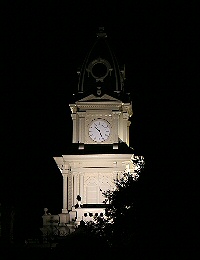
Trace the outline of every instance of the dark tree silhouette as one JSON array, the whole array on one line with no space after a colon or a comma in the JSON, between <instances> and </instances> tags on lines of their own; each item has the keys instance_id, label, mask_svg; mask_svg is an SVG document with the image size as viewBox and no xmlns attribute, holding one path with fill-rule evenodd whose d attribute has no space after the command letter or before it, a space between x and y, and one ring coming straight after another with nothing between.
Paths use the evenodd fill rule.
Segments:
<instances>
[{"instance_id":1,"label":"dark tree silhouette","mask_svg":"<svg viewBox=\"0 0 200 260\"><path fill-rule=\"evenodd\" d=\"M105 197L105 203L109 202L108 207L106 207L104 216L98 216L94 218L94 222L88 222L87 227L91 232L104 239L113 250L116 251L120 248L126 250L126 252L130 250L132 251L136 249L137 241L137 213L138 189L138 178L144 169L144 161L143 157L134 157L133 162L135 167L134 172L125 171L120 179L115 180L115 190L109 190L103 193Z\"/></svg>"}]
</instances>

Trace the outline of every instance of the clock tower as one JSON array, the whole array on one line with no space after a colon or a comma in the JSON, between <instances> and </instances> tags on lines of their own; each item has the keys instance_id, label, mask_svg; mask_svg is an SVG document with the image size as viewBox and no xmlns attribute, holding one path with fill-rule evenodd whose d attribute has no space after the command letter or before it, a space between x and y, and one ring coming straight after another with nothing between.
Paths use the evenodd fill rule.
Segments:
<instances>
[{"instance_id":1,"label":"clock tower","mask_svg":"<svg viewBox=\"0 0 200 260\"><path fill-rule=\"evenodd\" d=\"M126 170L134 174L134 165L132 161L134 156L133 149L129 147L129 136L130 118L133 114L132 109L132 104L129 94L126 93L124 84L125 78L125 68L121 69L107 39L107 36L103 28L100 27L96 40L86 56L82 66L78 73L79 78L77 91L73 96L69 105L71 112L72 124L73 126L71 147L68 148L67 153L54 159L63 177L63 204L62 213L58 215L58 225L66 227L64 233L71 232L79 224L81 220L86 221L91 220L93 216L100 214L104 214L105 206L103 192L107 190L113 190L115 187L114 180L120 178ZM46 220L44 215L43 222Z\"/></svg>"}]
</instances>

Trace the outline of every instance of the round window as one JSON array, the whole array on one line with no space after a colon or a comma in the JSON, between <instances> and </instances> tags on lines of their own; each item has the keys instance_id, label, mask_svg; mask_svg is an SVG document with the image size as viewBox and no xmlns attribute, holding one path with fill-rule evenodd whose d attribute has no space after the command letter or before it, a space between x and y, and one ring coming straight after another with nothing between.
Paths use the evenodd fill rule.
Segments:
<instances>
[{"instance_id":1,"label":"round window","mask_svg":"<svg viewBox=\"0 0 200 260\"><path fill-rule=\"evenodd\" d=\"M99 78L105 77L107 74L107 68L105 64L101 63L96 63L92 68L92 72L94 76L94 77Z\"/></svg>"}]
</instances>

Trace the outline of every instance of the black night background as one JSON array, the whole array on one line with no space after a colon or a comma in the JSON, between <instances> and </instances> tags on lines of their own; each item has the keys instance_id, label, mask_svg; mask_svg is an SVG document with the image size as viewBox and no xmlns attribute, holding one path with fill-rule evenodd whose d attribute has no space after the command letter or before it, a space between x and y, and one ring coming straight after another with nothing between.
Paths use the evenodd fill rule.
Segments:
<instances>
[{"instance_id":1,"label":"black night background","mask_svg":"<svg viewBox=\"0 0 200 260\"><path fill-rule=\"evenodd\" d=\"M105 1L89 5L83 2L71 4L53 1L34 3L28 1L23 3L15 2L5 4L2 9L1 48L1 148L0 201L3 208L14 207L17 236L22 240L37 233L42 225L43 208L47 207L52 214L60 214L62 207L62 176L52 157L64 154L71 142L72 121L68 104L73 93L77 91L78 78L76 73L95 39L99 26L103 26L120 65L126 65L126 88L131 94L133 105L133 113L130 130L130 146L134 148L136 154L145 156L146 170L139 180L140 189L139 206L142 249L153 252L184 253L193 254L197 246L197 198L197 182L193 182L197 171L193 170L193 162L198 159L193 146L197 132L196 128L198 119L195 112L197 108L197 69L195 65L197 44L196 17L195 8L190 3L179 5L178 1L161 3L157 1L143 3L126 1L110 4Z\"/></svg>"}]
</instances>

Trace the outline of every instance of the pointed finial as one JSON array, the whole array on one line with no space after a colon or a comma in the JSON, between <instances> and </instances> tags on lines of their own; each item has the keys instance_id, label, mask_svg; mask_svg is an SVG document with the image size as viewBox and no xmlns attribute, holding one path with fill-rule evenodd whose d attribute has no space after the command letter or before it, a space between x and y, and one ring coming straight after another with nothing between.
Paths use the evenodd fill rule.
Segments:
<instances>
[{"instance_id":1,"label":"pointed finial","mask_svg":"<svg viewBox=\"0 0 200 260\"><path fill-rule=\"evenodd\" d=\"M103 37L103 38L107 37L107 35L104 31L104 27L99 27L99 32L97 33L97 37Z\"/></svg>"}]
</instances>

